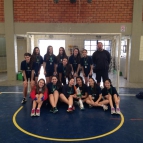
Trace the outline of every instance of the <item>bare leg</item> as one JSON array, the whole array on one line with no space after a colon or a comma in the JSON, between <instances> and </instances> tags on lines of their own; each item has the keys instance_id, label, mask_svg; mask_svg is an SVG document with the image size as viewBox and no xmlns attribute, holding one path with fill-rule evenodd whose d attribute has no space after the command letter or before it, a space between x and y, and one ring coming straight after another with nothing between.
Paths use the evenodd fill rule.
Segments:
<instances>
[{"instance_id":1,"label":"bare leg","mask_svg":"<svg viewBox=\"0 0 143 143\"><path fill-rule=\"evenodd\" d=\"M86 103L90 105L94 106L94 100L93 102L92 98L90 94L89 97L86 98Z\"/></svg>"},{"instance_id":2,"label":"bare leg","mask_svg":"<svg viewBox=\"0 0 143 143\"><path fill-rule=\"evenodd\" d=\"M120 101L120 97L118 97L115 93L114 98L114 99L116 106L116 108L119 108Z\"/></svg>"},{"instance_id":3,"label":"bare leg","mask_svg":"<svg viewBox=\"0 0 143 143\"><path fill-rule=\"evenodd\" d=\"M109 100L106 99L100 102L98 103L101 105L105 105L109 104Z\"/></svg>"},{"instance_id":4,"label":"bare leg","mask_svg":"<svg viewBox=\"0 0 143 143\"><path fill-rule=\"evenodd\" d=\"M72 108L73 104L73 96L71 94L68 99L69 101L69 106L71 106Z\"/></svg>"},{"instance_id":5,"label":"bare leg","mask_svg":"<svg viewBox=\"0 0 143 143\"><path fill-rule=\"evenodd\" d=\"M34 100L33 99L33 104L32 109L35 109L37 104L38 103Z\"/></svg>"},{"instance_id":6,"label":"bare leg","mask_svg":"<svg viewBox=\"0 0 143 143\"><path fill-rule=\"evenodd\" d=\"M69 101L68 100L64 95L65 94L60 94L60 97L61 101L69 105Z\"/></svg>"},{"instance_id":7,"label":"bare leg","mask_svg":"<svg viewBox=\"0 0 143 143\"><path fill-rule=\"evenodd\" d=\"M27 96L27 90L28 84L29 83L25 82L23 84L23 95L25 99Z\"/></svg>"},{"instance_id":8,"label":"bare leg","mask_svg":"<svg viewBox=\"0 0 143 143\"><path fill-rule=\"evenodd\" d=\"M49 96L49 100L52 107L55 107L54 96L55 95L51 94Z\"/></svg>"},{"instance_id":9,"label":"bare leg","mask_svg":"<svg viewBox=\"0 0 143 143\"><path fill-rule=\"evenodd\" d=\"M54 92L54 96L53 94L54 98L54 104L56 108L59 97L59 94L57 90L55 91Z\"/></svg>"},{"instance_id":10,"label":"bare leg","mask_svg":"<svg viewBox=\"0 0 143 143\"><path fill-rule=\"evenodd\" d=\"M46 77L46 83L47 85L50 81L50 77Z\"/></svg>"},{"instance_id":11,"label":"bare leg","mask_svg":"<svg viewBox=\"0 0 143 143\"><path fill-rule=\"evenodd\" d=\"M35 85L37 85L38 79L38 77L35 77Z\"/></svg>"},{"instance_id":12,"label":"bare leg","mask_svg":"<svg viewBox=\"0 0 143 143\"><path fill-rule=\"evenodd\" d=\"M88 85L88 77L84 77L85 81L85 84Z\"/></svg>"}]
</instances>

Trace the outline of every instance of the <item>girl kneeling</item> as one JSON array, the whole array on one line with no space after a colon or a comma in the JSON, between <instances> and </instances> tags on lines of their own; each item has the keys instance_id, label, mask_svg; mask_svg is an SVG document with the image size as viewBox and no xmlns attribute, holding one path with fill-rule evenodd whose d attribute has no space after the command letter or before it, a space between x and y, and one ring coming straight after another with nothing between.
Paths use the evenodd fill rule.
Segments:
<instances>
[{"instance_id":1,"label":"girl kneeling","mask_svg":"<svg viewBox=\"0 0 143 143\"><path fill-rule=\"evenodd\" d=\"M109 107L105 105L109 103L110 102L106 99L107 100L102 100L102 97L101 88L98 86L93 78L89 78L89 81L88 94L89 95L87 99L86 98L86 103L89 104L89 107L98 106L99 107L103 107L104 110L107 110L108 108Z\"/></svg>"},{"instance_id":2,"label":"girl kneeling","mask_svg":"<svg viewBox=\"0 0 143 143\"><path fill-rule=\"evenodd\" d=\"M34 115L39 116L40 116L40 109L43 103L43 101L45 101L48 97L48 91L45 84L45 80L44 79L40 79L38 82L37 86L33 88L33 89L30 94L31 98L33 101L33 103L31 112L31 116L36 116ZM37 106L37 110L36 108Z\"/></svg>"}]
</instances>

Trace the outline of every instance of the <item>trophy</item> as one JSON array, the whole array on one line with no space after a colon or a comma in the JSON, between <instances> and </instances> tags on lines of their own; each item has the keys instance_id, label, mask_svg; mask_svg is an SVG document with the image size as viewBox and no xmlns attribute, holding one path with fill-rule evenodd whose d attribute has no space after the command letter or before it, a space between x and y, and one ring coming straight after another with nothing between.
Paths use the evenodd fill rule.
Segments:
<instances>
[{"instance_id":1,"label":"trophy","mask_svg":"<svg viewBox=\"0 0 143 143\"><path fill-rule=\"evenodd\" d=\"M81 92L79 88L79 86L76 90L77 94L77 97L81 98L82 94L81 96Z\"/></svg>"}]
</instances>

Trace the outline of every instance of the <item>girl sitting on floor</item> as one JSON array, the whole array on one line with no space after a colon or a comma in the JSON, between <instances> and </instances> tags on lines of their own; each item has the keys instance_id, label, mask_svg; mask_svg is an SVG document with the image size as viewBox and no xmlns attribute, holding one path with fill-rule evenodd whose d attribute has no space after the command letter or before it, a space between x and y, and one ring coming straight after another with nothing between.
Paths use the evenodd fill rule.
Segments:
<instances>
[{"instance_id":1,"label":"girl sitting on floor","mask_svg":"<svg viewBox=\"0 0 143 143\"><path fill-rule=\"evenodd\" d=\"M84 84L83 79L83 78L79 76L77 77L76 78L76 83L78 84L75 85L77 93L77 96L78 104L81 110L84 109L83 101L84 102L85 102L88 95L88 89L86 84Z\"/></svg>"},{"instance_id":2,"label":"girl sitting on floor","mask_svg":"<svg viewBox=\"0 0 143 143\"><path fill-rule=\"evenodd\" d=\"M61 89L61 84L58 79L57 76L52 76L52 80L51 81L47 86L49 93L49 100L52 107L50 111L50 112L54 113L58 112L57 105L57 104L59 97L59 93Z\"/></svg>"},{"instance_id":3,"label":"girl sitting on floor","mask_svg":"<svg viewBox=\"0 0 143 143\"><path fill-rule=\"evenodd\" d=\"M48 97L48 91L45 84L45 80L44 79L40 79L38 82L38 85L37 83L36 87L33 88L30 94L31 98L33 101L32 109L31 112L31 116L36 116L34 115L39 116L40 116L40 109L43 103L43 101L45 101ZM36 108L37 106L37 110Z\"/></svg>"},{"instance_id":4,"label":"girl sitting on floor","mask_svg":"<svg viewBox=\"0 0 143 143\"><path fill-rule=\"evenodd\" d=\"M99 107L103 107L104 111L108 109L108 106L105 105L109 103L109 100L105 99L107 100L102 100L102 96L101 89L97 84L93 78L89 78L89 81L88 94L89 95L87 99L86 98L86 103L89 104L89 107L94 107L92 106Z\"/></svg>"},{"instance_id":5,"label":"girl sitting on floor","mask_svg":"<svg viewBox=\"0 0 143 143\"><path fill-rule=\"evenodd\" d=\"M64 102L69 106L67 112L71 112L75 109L73 105L73 98L76 98L76 93L74 85L74 78L71 78L69 81L69 83L63 86L62 91L61 95L60 93L60 98L62 102Z\"/></svg>"},{"instance_id":6,"label":"girl sitting on floor","mask_svg":"<svg viewBox=\"0 0 143 143\"><path fill-rule=\"evenodd\" d=\"M120 98L115 88L116 87L113 87L110 79L105 80L104 86L105 84L105 86L102 90L102 94L104 98L105 96L105 99L109 100L109 102L111 109L111 114L116 114L114 113L119 114L120 114L120 110L119 106L120 102ZM113 105L117 106L116 107L116 112L114 106Z\"/></svg>"}]
</instances>

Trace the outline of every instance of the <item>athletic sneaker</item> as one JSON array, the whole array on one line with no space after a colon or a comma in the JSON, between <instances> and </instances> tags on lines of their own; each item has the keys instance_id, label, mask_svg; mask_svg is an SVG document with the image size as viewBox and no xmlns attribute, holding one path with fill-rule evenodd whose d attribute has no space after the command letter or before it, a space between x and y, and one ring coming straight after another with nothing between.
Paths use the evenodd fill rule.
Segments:
<instances>
[{"instance_id":1,"label":"athletic sneaker","mask_svg":"<svg viewBox=\"0 0 143 143\"><path fill-rule=\"evenodd\" d=\"M23 98L21 102L22 104L26 103L27 99L26 101L26 98Z\"/></svg>"},{"instance_id":2,"label":"athletic sneaker","mask_svg":"<svg viewBox=\"0 0 143 143\"><path fill-rule=\"evenodd\" d=\"M72 106L72 109L75 110L75 106Z\"/></svg>"},{"instance_id":3,"label":"athletic sneaker","mask_svg":"<svg viewBox=\"0 0 143 143\"><path fill-rule=\"evenodd\" d=\"M31 112L31 116L35 116L35 109L32 109Z\"/></svg>"},{"instance_id":4,"label":"athletic sneaker","mask_svg":"<svg viewBox=\"0 0 143 143\"><path fill-rule=\"evenodd\" d=\"M36 116L40 116L40 109L36 109Z\"/></svg>"},{"instance_id":5,"label":"athletic sneaker","mask_svg":"<svg viewBox=\"0 0 143 143\"><path fill-rule=\"evenodd\" d=\"M78 105L79 107L79 101L74 101L74 105Z\"/></svg>"},{"instance_id":6,"label":"athletic sneaker","mask_svg":"<svg viewBox=\"0 0 143 143\"><path fill-rule=\"evenodd\" d=\"M58 111L57 107L54 107L53 109L53 113L59 112Z\"/></svg>"},{"instance_id":7,"label":"athletic sneaker","mask_svg":"<svg viewBox=\"0 0 143 143\"><path fill-rule=\"evenodd\" d=\"M115 114L116 112L115 113L115 108L111 108L111 114Z\"/></svg>"},{"instance_id":8,"label":"athletic sneaker","mask_svg":"<svg viewBox=\"0 0 143 143\"><path fill-rule=\"evenodd\" d=\"M89 104L89 108L92 108L94 106L90 105Z\"/></svg>"},{"instance_id":9,"label":"athletic sneaker","mask_svg":"<svg viewBox=\"0 0 143 143\"><path fill-rule=\"evenodd\" d=\"M67 112L72 112L73 110L72 106L71 108L68 108Z\"/></svg>"},{"instance_id":10,"label":"athletic sneaker","mask_svg":"<svg viewBox=\"0 0 143 143\"><path fill-rule=\"evenodd\" d=\"M51 112L53 113L54 108L51 108L50 111Z\"/></svg>"},{"instance_id":11,"label":"athletic sneaker","mask_svg":"<svg viewBox=\"0 0 143 143\"><path fill-rule=\"evenodd\" d=\"M116 108L116 114L120 114L121 113L120 108Z\"/></svg>"},{"instance_id":12,"label":"athletic sneaker","mask_svg":"<svg viewBox=\"0 0 143 143\"><path fill-rule=\"evenodd\" d=\"M104 105L103 104L103 109L104 111L108 110L108 106Z\"/></svg>"}]
</instances>

